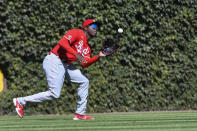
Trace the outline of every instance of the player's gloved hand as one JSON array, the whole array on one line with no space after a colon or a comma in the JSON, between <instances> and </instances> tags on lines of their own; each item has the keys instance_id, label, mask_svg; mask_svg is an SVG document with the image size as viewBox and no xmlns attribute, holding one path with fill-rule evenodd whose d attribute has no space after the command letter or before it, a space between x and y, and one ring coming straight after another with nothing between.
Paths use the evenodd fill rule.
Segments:
<instances>
[{"instance_id":1,"label":"player's gloved hand","mask_svg":"<svg viewBox=\"0 0 197 131\"><path fill-rule=\"evenodd\" d=\"M118 43L117 43L113 40L114 39L106 38L103 43L103 45L101 49L99 50L106 56L107 56L111 55L119 50L119 47Z\"/></svg>"},{"instance_id":2,"label":"player's gloved hand","mask_svg":"<svg viewBox=\"0 0 197 131\"><path fill-rule=\"evenodd\" d=\"M78 54L75 55L75 56L80 62L87 63L87 62L84 58L84 57Z\"/></svg>"}]
</instances>

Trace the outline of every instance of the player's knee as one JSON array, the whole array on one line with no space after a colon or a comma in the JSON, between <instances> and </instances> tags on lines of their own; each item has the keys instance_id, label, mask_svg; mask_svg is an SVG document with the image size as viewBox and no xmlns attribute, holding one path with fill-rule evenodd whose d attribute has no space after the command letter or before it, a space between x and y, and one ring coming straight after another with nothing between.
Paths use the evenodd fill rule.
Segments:
<instances>
[{"instance_id":1,"label":"player's knee","mask_svg":"<svg viewBox=\"0 0 197 131\"><path fill-rule=\"evenodd\" d=\"M60 94L55 94L54 97L56 99L58 99L60 96Z\"/></svg>"},{"instance_id":2,"label":"player's knee","mask_svg":"<svg viewBox=\"0 0 197 131\"><path fill-rule=\"evenodd\" d=\"M51 93L51 97L54 97L52 98L58 99L60 97L60 93L54 92L55 91L50 91Z\"/></svg>"}]
</instances>

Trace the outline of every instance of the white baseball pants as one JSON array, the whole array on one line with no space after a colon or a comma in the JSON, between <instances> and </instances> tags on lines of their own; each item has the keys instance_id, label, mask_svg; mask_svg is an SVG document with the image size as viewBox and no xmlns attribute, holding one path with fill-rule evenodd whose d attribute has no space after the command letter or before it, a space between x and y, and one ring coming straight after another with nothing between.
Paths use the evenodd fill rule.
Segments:
<instances>
[{"instance_id":1,"label":"white baseball pants","mask_svg":"<svg viewBox=\"0 0 197 131\"><path fill-rule=\"evenodd\" d=\"M47 100L51 100L55 98L59 98L64 81L65 75L68 75L68 79L72 82L77 83L79 84L78 91L78 99L76 113L82 115L84 115L86 111L87 100L88 92L89 80L82 74L80 70L76 68L73 64L69 64L60 60L59 57L52 53L51 54L46 56L43 62L43 68L46 74L46 76L48 84L48 91L37 93L39 94L36 94L24 97L17 98L20 104L25 105L27 101L28 102L42 102Z\"/></svg>"}]
</instances>

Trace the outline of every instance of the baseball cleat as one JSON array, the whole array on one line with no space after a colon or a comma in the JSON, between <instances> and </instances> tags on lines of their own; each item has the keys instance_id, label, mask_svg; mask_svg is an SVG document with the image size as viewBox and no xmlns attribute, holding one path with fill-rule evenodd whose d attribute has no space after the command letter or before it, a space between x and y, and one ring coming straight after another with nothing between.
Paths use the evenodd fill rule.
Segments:
<instances>
[{"instance_id":1,"label":"baseball cleat","mask_svg":"<svg viewBox=\"0 0 197 131\"><path fill-rule=\"evenodd\" d=\"M73 120L94 120L95 118L87 116L88 115L80 115L75 113Z\"/></svg>"},{"instance_id":2,"label":"baseball cleat","mask_svg":"<svg viewBox=\"0 0 197 131\"><path fill-rule=\"evenodd\" d=\"M17 98L14 98L13 100L14 106L15 104L15 109L17 113L20 118L23 118L23 106L18 102Z\"/></svg>"}]
</instances>

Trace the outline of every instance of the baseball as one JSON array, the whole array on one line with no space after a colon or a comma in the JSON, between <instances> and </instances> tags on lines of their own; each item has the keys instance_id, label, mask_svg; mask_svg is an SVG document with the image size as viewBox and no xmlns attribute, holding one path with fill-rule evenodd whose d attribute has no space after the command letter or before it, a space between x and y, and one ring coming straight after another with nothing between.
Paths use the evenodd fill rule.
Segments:
<instances>
[{"instance_id":1,"label":"baseball","mask_svg":"<svg viewBox=\"0 0 197 131\"><path fill-rule=\"evenodd\" d=\"M119 28L118 31L119 33L123 33L123 29L121 28Z\"/></svg>"}]
</instances>

